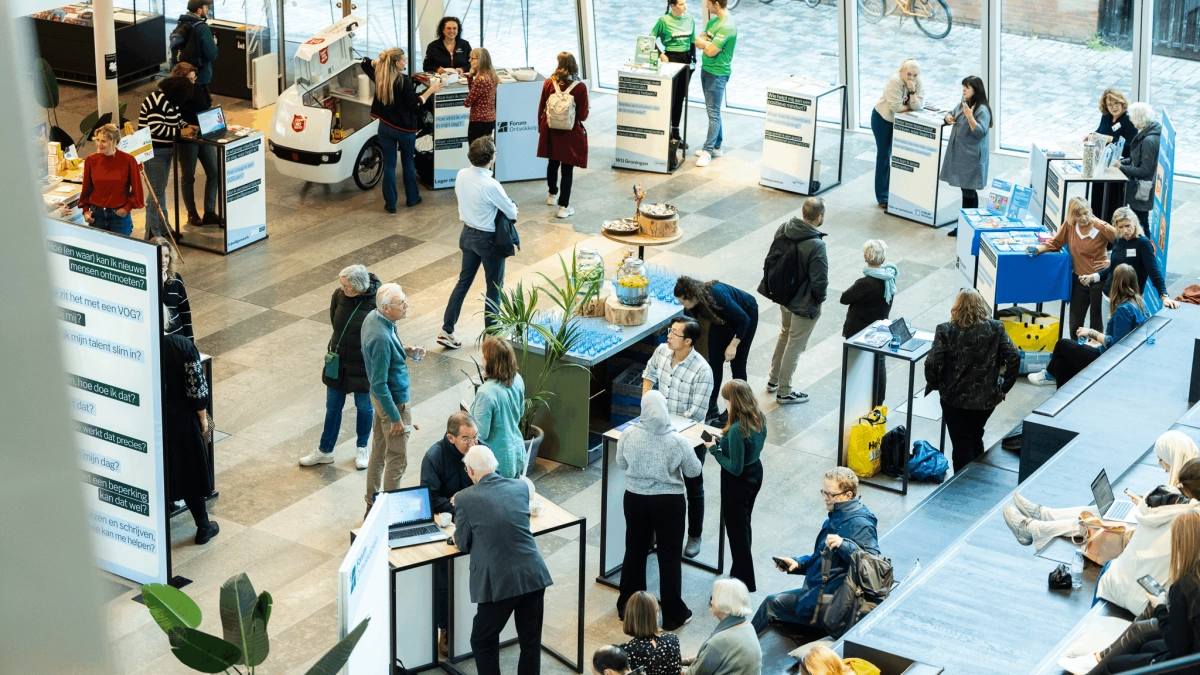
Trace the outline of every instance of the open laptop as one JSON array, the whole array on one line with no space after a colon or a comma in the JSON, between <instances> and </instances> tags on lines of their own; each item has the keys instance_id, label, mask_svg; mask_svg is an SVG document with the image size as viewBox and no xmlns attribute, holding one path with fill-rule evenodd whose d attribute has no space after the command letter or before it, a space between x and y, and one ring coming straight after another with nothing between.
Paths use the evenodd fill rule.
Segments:
<instances>
[{"instance_id":1,"label":"open laptop","mask_svg":"<svg viewBox=\"0 0 1200 675\"><path fill-rule=\"evenodd\" d=\"M1128 500L1115 500L1113 491L1105 470L1102 469L1099 474L1091 483L1091 488L1100 517L1104 519L1136 523L1136 511L1132 502Z\"/></svg>"},{"instance_id":2,"label":"open laptop","mask_svg":"<svg viewBox=\"0 0 1200 675\"><path fill-rule=\"evenodd\" d=\"M228 131L222 106L216 106L208 110L197 113L197 117L199 128L199 136L204 139L215 142L227 142L238 137L233 132Z\"/></svg>"},{"instance_id":3,"label":"open laptop","mask_svg":"<svg viewBox=\"0 0 1200 675\"><path fill-rule=\"evenodd\" d=\"M428 487L411 487L387 492L389 509L389 547L394 549L446 540L449 536L435 523Z\"/></svg>"},{"instance_id":4,"label":"open laptop","mask_svg":"<svg viewBox=\"0 0 1200 675\"><path fill-rule=\"evenodd\" d=\"M920 348L929 343L928 340L919 339L912 336L906 322L902 317L891 322L889 329L893 335L899 336L901 343L899 349L905 351L913 351Z\"/></svg>"}]
</instances>

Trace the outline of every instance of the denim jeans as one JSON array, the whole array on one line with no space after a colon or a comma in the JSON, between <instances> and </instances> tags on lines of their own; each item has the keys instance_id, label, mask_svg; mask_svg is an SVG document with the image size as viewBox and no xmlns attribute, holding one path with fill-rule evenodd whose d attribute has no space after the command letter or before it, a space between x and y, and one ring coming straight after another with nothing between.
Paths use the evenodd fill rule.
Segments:
<instances>
[{"instance_id":1,"label":"denim jeans","mask_svg":"<svg viewBox=\"0 0 1200 675\"><path fill-rule=\"evenodd\" d=\"M217 197L220 180L216 147L192 142L179 143L179 166L182 200L189 216L198 214L195 201L194 189L197 159L202 166L205 174L204 214L217 214Z\"/></svg>"},{"instance_id":2,"label":"denim jeans","mask_svg":"<svg viewBox=\"0 0 1200 675\"><path fill-rule=\"evenodd\" d=\"M707 135L703 149L710 152L715 149L721 149L723 136L722 130L721 107L729 76L718 76L702 70L701 80L708 121Z\"/></svg>"},{"instance_id":3,"label":"denim jeans","mask_svg":"<svg viewBox=\"0 0 1200 675\"><path fill-rule=\"evenodd\" d=\"M379 126L378 138L383 152L383 167L382 188L386 208L395 210L398 197L396 181L397 151L399 151L402 164L403 177L406 200L406 206L412 206L420 199L414 162L416 133L401 131L381 122Z\"/></svg>"},{"instance_id":4,"label":"denim jeans","mask_svg":"<svg viewBox=\"0 0 1200 675\"><path fill-rule=\"evenodd\" d=\"M326 415L323 432L319 442L319 451L326 453L333 452L339 434L342 418L342 413L348 393L344 392L331 387L327 387ZM362 448L367 447L369 437L371 430L373 413L369 393L352 393L356 410L356 421L357 447Z\"/></svg>"},{"instance_id":5,"label":"denim jeans","mask_svg":"<svg viewBox=\"0 0 1200 675\"><path fill-rule=\"evenodd\" d=\"M493 255L493 233L477 230L464 226L460 234L459 246L462 252L462 265L458 281L450 296L444 315L442 330L446 333L453 333L460 314L463 302L482 264L485 276L485 295L489 308L494 308L499 301L500 290L503 286L505 267L505 258ZM491 323L485 312L485 327Z\"/></svg>"},{"instance_id":6,"label":"denim jeans","mask_svg":"<svg viewBox=\"0 0 1200 675\"><path fill-rule=\"evenodd\" d=\"M886 121L874 108L871 115L871 127L877 148L874 186L877 202L886 203L888 199L890 180L890 162L894 124Z\"/></svg>"},{"instance_id":7,"label":"denim jeans","mask_svg":"<svg viewBox=\"0 0 1200 675\"><path fill-rule=\"evenodd\" d=\"M123 216L118 216L115 209L97 208L94 207L89 210L93 217L93 221L90 225L95 228L126 236L130 236L132 232L132 218L130 213Z\"/></svg>"},{"instance_id":8,"label":"denim jeans","mask_svg":"<svg viewBox=\"0 0 1200 675\"><path fill-rule=\"evenodd\" d=\"M809 612L803 617L796 615L796 609L800 599L806 595L810 589L803 585L801 588L768 596L761 604L751 621L756 633L761 633L772 621L776 621L790 624L812 625L812 616Z\"/></svg>"},{"instance_id":9,"label":"denim jeans","mask_svg":"<svg viewBox=\"0 0 1200 675\"><path fill-rule=\"evenodd\" d=\"M146 199L146 237L167 237L166 231L170 226L170 217L166 202L166 192L172 164L173 150L170 146L165 147L156 145L153 149L154 157L143 164L143 168L158 203L157 208L153 199ZM167 219L165 223L159 216L159 207Z\"/></svg>"}]
</instances>

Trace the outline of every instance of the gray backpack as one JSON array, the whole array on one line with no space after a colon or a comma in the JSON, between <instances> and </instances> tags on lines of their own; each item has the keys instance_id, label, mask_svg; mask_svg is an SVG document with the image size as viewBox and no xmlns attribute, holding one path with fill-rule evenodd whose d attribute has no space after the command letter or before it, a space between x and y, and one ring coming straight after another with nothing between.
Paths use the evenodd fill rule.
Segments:
<instances>
[{"instance_id":1,"label":"gray backpack","mask_svg":"<svg viewBox=\"0 0 1200 675\"><path fill-rule=\"evenodd\" d=\"M569 131L574 128L576 119L576 105L574 97L570 93L579 82L574 82L565 90L561 90L557 80L552 80L555 91L548 96L545 110L548 128L559 130Z\"/></svg>"},{"instance_id":2,"label":"gray backpack","mask_svg":"<svg viewBox=\"0 0 1200 675\"><path fill-rule=\"evenodd\" d=\"M861 549L852 554L851 561L841 586L832 594L824 594L824 588L829 576L833 552L826 548L822 552L822 584L819 594L819 601L813 617L813 624L822 626L835 640L847 632L859 621L886 599L895 585L892 565L889 558L878 556Z\"/></svg>"}]
</instances>

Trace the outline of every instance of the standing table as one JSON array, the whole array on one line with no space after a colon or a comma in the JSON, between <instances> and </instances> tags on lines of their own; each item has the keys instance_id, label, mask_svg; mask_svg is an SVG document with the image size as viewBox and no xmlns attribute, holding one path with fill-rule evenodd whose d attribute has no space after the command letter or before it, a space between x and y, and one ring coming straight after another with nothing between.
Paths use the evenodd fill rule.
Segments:
<instances>
[{"instance_id":1,"label":"standing table","mask_svg":"<svg viewBox=\"0 0 1200 675\"><path fill-rule=\"evenodd\" d=\"M887 213L937 228L955 221L959 208L959 200L953 190L941 191L939 178L945 123L943 115L923 110L895 114Z\"/></svg>"},{"instance_id":2,"label":"standing table","mask_svg":"<svg viewBox=\"0 0 1200 675\"><path fill-rule=\"evenodd\" d=\"M608 239L629 246L637 246L638 258L645 261L644 252L646 246L662 246L672 244L681 240L684 235L683 229L678 227L676 233L669 237L661 238L639 233L625 235L611 233L602 229L603 236Z\"/></svg>"},{"instance_id":3,"label":"standing table","mask_svg":"<svg viewBox=\"0 0 1200 675\"><path fill-rule=\"evenodd\" d=\"M174 229L176 240L180 245L225 255L267 238L265 192L265 137L261 131L250 129L245 136L214 141L197 137L187 138L176 142L173 156L175 197L174 218ZM215 148L218 162L218 177L206 176L205 180L218 180L217 213L221 221L220 227L180 225L180 173L179 168L180 144L194 143ZM197 195L198 206L202 205L203 193Z\"/></svg>"},{"instance_id":4,"label":"standing table","mask_svg":"<svg viewBox=\"0 0 1200 675\"><path fill-rule=\"evenodd\" d=\"M960 209L956 247L956 267L968 285L974 288L977 273L979 245L981 235L986 232L1007 232L1024 231L1037 232L1043 229L1036 218L1028 214L1021 220L1009 220L1004 217L993 214L986 209Z\"/></svg>"},{"instance_id":5,"label":"standing table","mask_svg":"<svg viewBox=\"0 0 1200 675\"><path fill-rule=\"evenodd\" d=\"M671 157L671 110L675 88L683 85L688 64L660 62L657 71L647 68L623 66L618 69L617 123L614 168L628 169L660 173L672 173L682 164L677 157ZM685 100L680 127L682 138L676 152L685 145L686 138L687 104Z\"/></svg>"},{"instance_id":6,"label":"standing table","mask_svg":"<svg viewBox=\"0 0 1200 675\"><path fill-rule=\"evenodd\" d=\"M501 83L496 90L496 156L494 170L496 181L503 182L544 179L547 172L547 159L536 157L539 139L538 126L538 105L545 78L538 73L531 81L517 81L506 68L500 71Z\"/></svg>"},{"instance_id":7,"label":"standing table","mask_svg":"<svg viewBox=\"0 0 1200 675\"><path fill-rule=\"evenodd\" d=\"M760 184L804 195L815 195L841 184L847 109L845 103L846 86L842 85L812 83L807 78L793 76L768 88L767 95ZM820 163L816 156L816 140L818 124L818 110L821 99L828 96L836 96L843 114L839 129L837 179L832 181L820 182Z\"/></svg>"},{"instance_id":8,"label":"standing table","mask_svg":"<svg viewBox=\"0 0 1200 675\"><path fill-rule=\"evenodd\" d=\"M1083 176L1081 159L1050 159L1048 163L1044 186L1041 193L1045 195L1042 211L1042 224L1052 231L1056 231L1066 217L1066 207L1070 196L1069 192L1071 184L1082 184L1084 188L1084 196L1089 198L1093 184L1125 183L1128 179L1118 168L1109 167L1102 173L1097 173L1091 178Z\"/></svg>"},{"instance_id":9,"label":"standing table","mask_svg":"<svg viewBox=\"0 0 1200 675\"><path fill-rule=\"evenodd\" d=\"M981 234L976 278L974 286L993 309L994 314L1001 303L1038 303L1063 301L1063 313L1071 295L1072 263L1068 251L1047 252L1035 257L1029 256L1024 247L1036 244L1036 238L1027 232L985 232ZM1060 330L1063 322L1060 314Z\"/></svg>"}]
</instances>

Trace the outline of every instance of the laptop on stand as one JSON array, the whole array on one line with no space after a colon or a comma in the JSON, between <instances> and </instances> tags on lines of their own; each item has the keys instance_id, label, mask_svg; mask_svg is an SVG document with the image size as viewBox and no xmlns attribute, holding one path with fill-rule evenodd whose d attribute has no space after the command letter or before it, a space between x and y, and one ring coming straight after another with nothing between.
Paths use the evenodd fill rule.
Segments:
<instances>
[{"instance_id":1,"label":"laptop on stand","mask_svg":"<svg viewBox=\"0 0 1200 675\"><path fill-rule=\"evenodd\" d=\"M431 506L429 487L413 487L386 492L389 496L389 548L394 549L447 540L449 536L435 522Z\"/></svg>"},{"instance_id":2,"label":"laptop on stand","mask_svg":"<svg viewBox=\"0 0 1200 675\"><path fill-rule=\"evenodd\" d=\"M1103 468L1091 484L1091 488L1100 517L1104 519L1132 523L1136 523L1136 510L1133 503L1128 500L1115 500L1113 491L1105 470Z\"/></svg>"},{"instance_id":3,"label":"laptop on stand","mask_svg":"<svg viewBox=\"0 0 1200 675\"><path fill-rule=\"evenodd\" d=\"M226 143L239 138L233 133L228 131L222 106L216 106L210 109L197 113L197 119L199 127L199 137L205 140L218 143Z\"/></svg>"},{"instance_id":4,"label":"laptop on stand","mask_svg":"<svg viewBox=\"0 0 1200 675\"><path fill-rule=\"evenodd\" d=\"M913 351L920 348L930 341L913 337L904 319L900 318L895 320L889 325L889 329L892 334L899 337L901 341L900 350L907 351Z\"/></svg>"}]
</instances>

